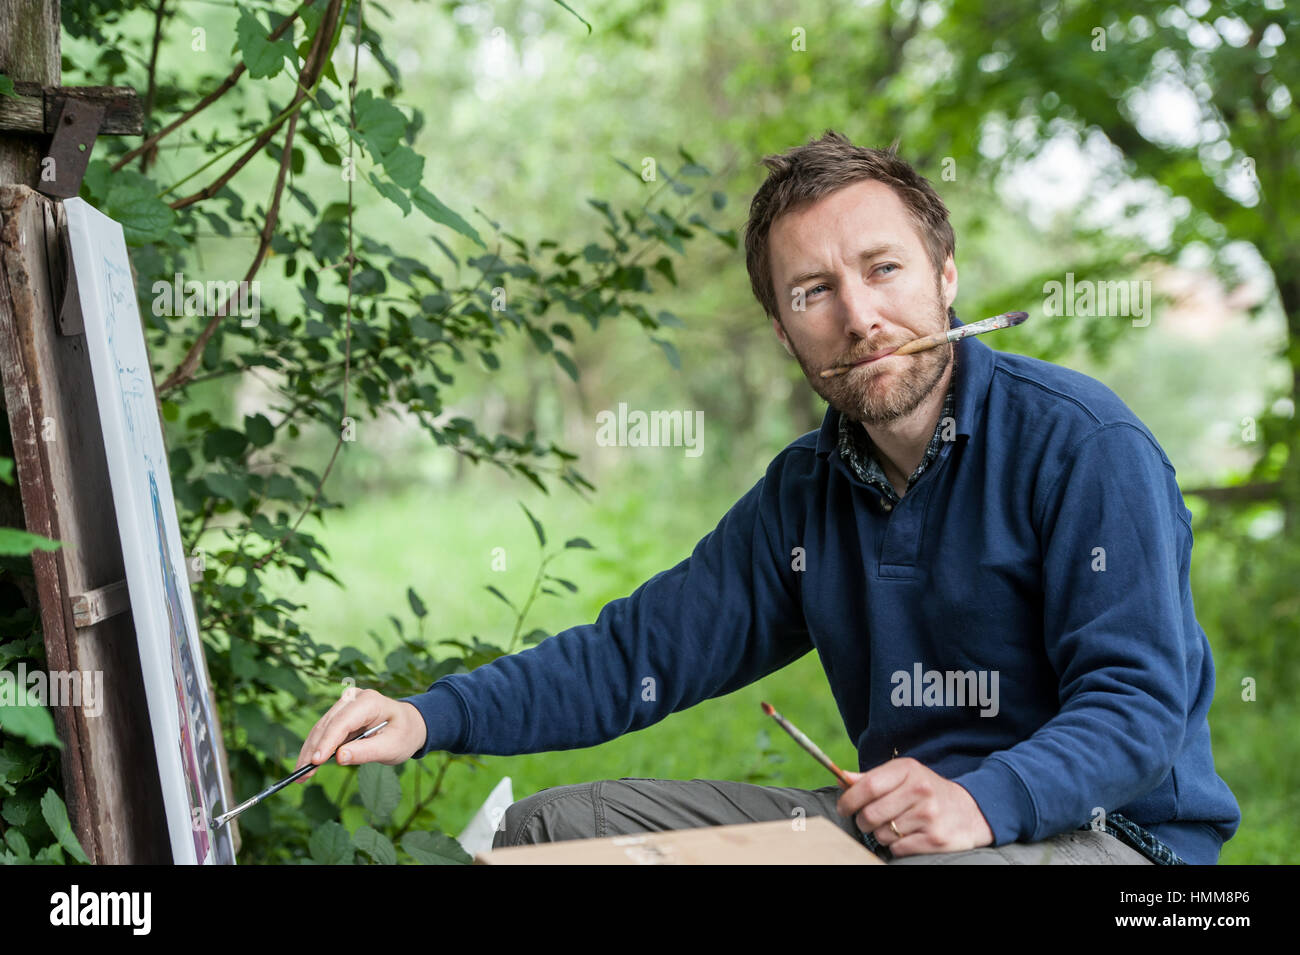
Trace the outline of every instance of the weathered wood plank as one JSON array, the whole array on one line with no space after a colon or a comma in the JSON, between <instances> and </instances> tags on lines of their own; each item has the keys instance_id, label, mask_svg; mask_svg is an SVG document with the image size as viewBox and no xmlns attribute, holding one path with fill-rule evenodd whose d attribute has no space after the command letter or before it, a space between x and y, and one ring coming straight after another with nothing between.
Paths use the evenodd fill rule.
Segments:
<instances>
[{"instance_id":1,"label":"weathered wood plank","mask_svg":"<svg viewBox=\"0 0 1300 955\"><path fill-rule=\"evenodd\" d=\"M33 135L48 135L55 131L64 104L70 99L104 106L105 114L99 129L100 135L143 135L143 107L135 90L130 87L59 87L31 82L15 82L16 98L0 98L0 133L17 133Z\"/></svg>"},{"instance_id":2,"label":"weathered wood plank","mask_svg":"<svg viewBox=\"0 0 1300 955\"><path fill-rule=\"evenodd\" d=\"M0 72L15 81L32 83L42 86L59 86L61 71L60 42L60 3L56 0L1 0L0 5ZM0 134L0 183L36 184L44 143L34 137L7 137Z\"/></svg>"},{"instance_id":3,"label":"weathered wood plank","mask_svg":"<svg viewBox=\"0 0 1300 955\"><path fill-rule=\"evenodd\" d=\"M101 672L104 698L99 716L88 716L85 707L51 706L65 748L62 759L66 799L74 828L88 856L98 863L168 863L171 855L132 618L129 610L78 631L68 597L123 581L125 575L85 337L58 335L49 275L64 272L63 252L56 232L61 206L24 186L0 186L0 363L27 529L64 542L57 551L33 553L48 668Z\"/></svg>"},{"instance_id":4,"label":"weathered wood plank","mask_svg":"<svg viewBox=\"0 0 1300 955\"><path fill-rule=\"evenodd\" d=\"M72 594L70 600L75 626L79 629L89 627L112 616L130 610L128 583L124 580L84 593Z\"/></svg>"}]
</instances>

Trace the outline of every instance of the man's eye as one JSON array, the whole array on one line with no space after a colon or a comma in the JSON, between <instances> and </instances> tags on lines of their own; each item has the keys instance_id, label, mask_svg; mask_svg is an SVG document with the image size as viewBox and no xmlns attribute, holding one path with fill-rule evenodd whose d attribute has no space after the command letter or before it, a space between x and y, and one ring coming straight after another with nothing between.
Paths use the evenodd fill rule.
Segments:
<instances>
[{"instance_id":1,"label":"man's eye","mask_svg":"<svg viewBox=\"0 0 1300 955\"><path fill-rule=\"evenodd\" d=\"M811 295L815 293L818 289L823 289L828 287L823 283L818 284L818 285L811 288L806 291L806 295Z\"/></svg>"},{"instance_id":2,"label":"man's eye","mask_svg":"<svg viewBox=\"0 0 1300 955\"><path fill-rule=\"evenodd\" d=\"M887 268L894 269L900 268L895 264L891 263L887 263L880 266L876 271ZM889 274L888 272L883 274Z\"/></svg>"}]
</instances>

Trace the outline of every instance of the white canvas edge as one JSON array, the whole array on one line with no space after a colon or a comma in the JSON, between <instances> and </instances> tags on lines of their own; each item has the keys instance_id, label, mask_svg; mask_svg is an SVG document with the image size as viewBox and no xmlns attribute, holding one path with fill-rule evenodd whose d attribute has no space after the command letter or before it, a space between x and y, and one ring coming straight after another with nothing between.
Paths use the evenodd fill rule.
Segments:
<instances>
[{"instance_id":1,"label":"white canvas edge","mask_svg":"<svg viewBox=\"0 0 1300 955\"><path fill-rule=\"evenodd\" d=\"M147 559L150 552L133 534L122 534L122 547L148 707L174 862L195 865L198 861L193 841L185 778L176 745L180 735L180 718L173 694L162 689L171 686L170 634L158 632L157 619L138 578L133 581L130 567L157 563ZM109 239L126 260L126 247L120 224L80 198L65 199L69 239L77 266L74 276L82 305L96 301L95 292L104 280L90 235L91 231ZM208 702L209 678L193 606L193 600L182 550L169 471L164 460L159 489L166 534L181 565L172 569L182 583L182 612L197 650L195 664L201 683L201 704L209 726L219 729ZM100 416L105 428L105 448L111 483L120 486L128 476L128 464L122 454L124 423L110 383L92 374ZM136 512L131 494L112 494L119 529L148 526ZM91 361L111 358L108 343L94 323L85 322L85 336ZM217 775L224 809L232 805L219 765ZM210 832L213 846L220 839L231 840L229 826ZM130 299L142 345L143 331L134 294ZM213 752L219 762L220 741L213 740Z\"/></svg>"}]
</instances>

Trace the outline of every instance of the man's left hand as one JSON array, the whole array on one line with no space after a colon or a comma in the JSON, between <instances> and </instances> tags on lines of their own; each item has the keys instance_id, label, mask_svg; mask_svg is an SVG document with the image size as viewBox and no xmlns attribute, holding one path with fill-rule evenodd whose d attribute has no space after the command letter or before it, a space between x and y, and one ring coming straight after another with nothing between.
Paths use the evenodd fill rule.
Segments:
<instances>
[{"instance_id":1,"label":"man's left hand","mask_svg":"<svg viewBox=\"0 0 1300 955\"><path fill-rule=\"evenodd\" d=\"M917 854L964 851L993 844L993 834L975 800L963 787L937 774L915 759L895 758L865 773L844 772L852 784L840 797L836 808L842 817L856 815L856 824L861 831L872 833L880 844L889 847L895 857Z\"/></svg>"}]
</instances>

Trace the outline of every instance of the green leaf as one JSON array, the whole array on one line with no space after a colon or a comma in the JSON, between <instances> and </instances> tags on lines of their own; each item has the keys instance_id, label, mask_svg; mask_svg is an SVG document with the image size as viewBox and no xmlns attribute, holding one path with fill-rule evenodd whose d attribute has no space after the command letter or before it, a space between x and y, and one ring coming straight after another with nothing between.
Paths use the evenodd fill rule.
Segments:
<instances>
[{"instance_id":1,"label":"green leaf","mask_svg":"<svg viewBox=\"0 0 1300 955\"><path fill-rule=\"evenodd\" d=\"M7 96L13 98L18 98L12 79L8 76L0 75L0 96Z\"/></svg>"},{"instance_id":2,"label":"green leaf","mask_svg":"<svg viewBox=\"0 0 1300 955\"><path fill-rule=\"evenodd\" d=\"M34 799L20 796L15 796L5 800L3 808L0 812L0 816L12 827L25 827L32 818L38 804ZM0 778L3 778L3 773L0 773Z\"/></svg>"},{"instance_id":3,"label":"green leaf","mask_svg":"<svg viewBox=\"0 0 1300 955\"><path fill-rule=\"evenodd\" d=\"M532 524L536 534L542 547L545 547L546 541L544 532L541 524L532 514L523 502L519 502L525 513Z\"/></svg>"},{"instance_id":4,"label":"green leaf","mask_svg":"<svg viewBox=\"0 0 1300 955\"><path fill-rule=\"evenodd\" d=\"M563 0L555 0L555 2L569 12L587 27L589 35L592 33L592 25L582 17L575 11Z\"/></svg>"},{"instance_id":5,"label":"green leaf","mask_svg":"<svg viewBox=\"0 0 1300 955\"><path fill-rule=\"evenodd\" d=\"M276 76L283 68L285 56L295 56L291 42L284 37L274 42L270 40L267 30L249 10L241 10L236 27L236 45L251 78L268 78Z\"/></svg>"},{"instance_id":6,"label":"green leaf","mask_svg":"<svg viewBox=\"0 0 1300 955\"><path fill-rule=\"evenodd\" d=\"M543 331L533 326L527 326L527 330L534 345L540 353L545 354L553 351L554 345L550 337Z\"/></svg>"},{"instance_id":7,"label":"green leaf","mask_svg":"<svg viewBox=\"0 0 1300 955\"><path fill-rule=\"evenodd\" d=\"M404 217L410 213L412 206L411 201L398 185L387 179L382 179L372 170L369 174L370 180L378 191L402 210Z\"/></svg>"},{"instance_id":8,"label":"green leaf","mask_svg":"<svg viewBox=\"0 0 1300 955\"><path fill-rule=\"evenodd\" d=\"M357 132L361 136L372 156L377 161L398 146L408 124L406 116L388 100L376 98L372 90L364 89L357 95L354 105Z\"/></svg>"},{"instance_id":9,"label":"green leaf","mask_svg":"<svg viewBox=\"0 0 1300 955\"><path fill-rule=\"evenodd\" d=\"M10 829L5 834L5 842L13 849L17 856L16 860L17 864L28 864L32 861L29 847L22 833L16 829Z\"/></svg>"},{"instance_id":10,"label":"green leaf","mask_svg":"<svg viewBox=\"0 0 1300 955\"><path fill-rule=\"evenodd\" d=\"M395 771L392 766L376 762L362 764L358 771L358 788L364 805L374 818L381 821L387 819L396 808L401 798L401 787Z\"/></svg>"},{"instance_id":11,"label":"green leaf","mask_svg":"<svg viewBox=\"0 0 1300 955\"><path fill-rule=\"evenodd\" d=\"M236 677L242 679L252 679L260 673L260 667L257 658L256 649L253 644L237 636L232 635L230 639L230 648L228 663L231 672Z\"/></svg>"},{"instance_id":12,"label":"green leaf","mask_svg":"<svg viewBox=\"0 0 1300 955\"><path fill-rule=\"evenodd\" d=\"M383 156L382 164L391 179L401 188L409 190L419 185L422 178L425 161L424 157L405 145L398 145Z\"/></svg>"},{"instance_id":13,"label":"green leaf","mask_svg":"<svg viewBox=\"0 0 1300 955\"><path fill-rule=\"evenodd\" d=\"M674 269L671 260L665 256L661 256L654 264L652 268L664 275L674 286L678 284Z\"/></svg>"},{"instance_id":14,"label":"green leaf","mask_svg":"<svg viewBox=\"0 0 1300 955\"><path fill-rule=\"evenodd\" d=\"M417 618L424 618L427 614L427 609L416 593L412 588L408 587L408 600L413 612Z\"/></svg>"},{"instance_id":15,"label":"green leaf","mask_svg":"<svg viewBox=\"0 0 1300 955\"><path fill-rule=\"evenodd\" d=\"M526 464L522 462L514 462L513 469L519 472L543 493L550 493L542 482L535 471Z\"/></svg>"},{"instance_id":16,"label":"green leaf","mask_svg":"<svg viewBox=\"0 0 1300 955\"><path fill-rule=\"evenodd\" d=\"M495 586L487 585L485 589L486 589L497 597L513 610L517 610L511 601L499 590Z\"/></svg>"},{"instance_id":17,"label":"green leaf","mask_svg":"<svg viewBox=\"0 0 1300 955\"><path fill-rule=\"evenodd\" d=\"M9 745L0 747L0 779L12 783L21 782L29 778L40 766L44 751L15 739L10 741ZM16 804L15 800L20 797L7 798L2 815L8 821L18 825L9 815L10 811Z\"/></svg>"},{"instance_id":18,"label":"green leaf","mask_svg":"<svg viewBox=\"0 0 1300 955\"><path fill-rule=\"evenodd\" d=\"M142 245L161 241L168 233L174 224L175 214L168 204L153 193L136 184L114 189L109 193L106 213L122 225L127 245Z\"/></svg>"},{"instance_id":19,"label":"green leaf","mask_svg":"<svg viewBox=\"0 0 1300 955\"><path fill-rule=\"evenodd\" d=\"M352 864L355 850L352 839L347 830L336 821L328 821L316 829L309 840L309 851L314 863L325 865L345 865Z\"/></svg>"},{"instance_id":20,"label":"green leaf","mask_svg":"<svg viewBox=\"0 0 1300 955\"><path fill-rule=\"evenodd\" d=\"M471 864L474 860L453 838L443 833L417 831L406 833L401 840L401 847L421 864L435 865Z\"/></svg>"},{"instance_id":21,"label":"green leaf","mask_svg":"<svg viewBox=\"0 0 1300 955\"><path fill-rule=\"evenodd\" d=\"M0 727L6 735L21 737L34 746L53 746L60 749L64 746L57 734L53 719L47 708L40 703L29 687L16 686L5 692L7 697L16 692L23 700L22 705L0 704ZM1 682L17 682L9 675L5 673Z\"/></svg>"},{"instance_id":22,"label":"green leaf","mask_svg":"<svg viewBox=\"0 0 1300 955\"><path fill-rule=\"evenodd\" d=\"M564 547L569 548L595 549L593 545L583 537L575 537L566 541Z\"/></svg>"},{"instance_id":23,"label":"green leaf","mask_svg":"<svg viewBox=\"0 0 1300 955\"><path fill-rule=\"evenodd\" d=\"M57 839L60 846L79 862L89 864L89 861L72 830L64 802L51 787L41 798L41 809L43 818Z\"/></svg>"},{"instance_id":24,"label":"green leaf","mask_svg":"<svg viewBox=\"0 0 1300 955\"><path fill-rule=\"evenodd\" d=\"M249 441L256 447L265 447L273 441L275 434L275 430L268 418L260 414L244 416L245 433Z\"/></svg>"},{"instance_id":25,"label":"green leaf","mask_svg":"<svg viewBox=\"0 0 1300 955\"><path fill-rule=\"evenodd\" d=\"M694 213L688 221L690 224L698 226L708 231L729 247L735 250L738 246L738 241L734 230L729 230L721 231L713 227L697 213Z\"/></svg>"},{"instance_id":26,"label":"green leaf","mask_svg":"<svg viewBox=\"0 0 1300 955\"><path fill-rule=\"evenodd\" d=\"M560 351L556 350L553 354L554 359L572 380L576 382L579 378L579 372L576 365L568 355Z\"/></svg>"},{"instance_id":27,"label":"green leaf","mask_svg":"<svg viewBox=\"0 0 1300 955\"><path fill-rule=\"evenodd\" d=\"M397 855L395 847L386 836L367 825L362 825L356 832L353 837L356 848L370 856L378 863L384 865L397 865Z\"/></svg>"},{"instance_id":28,"label":"green leaf","mask_svg":"<svg viewBox=\"0 0 1300 955\"><path fill-rule=\"evenodd\" d=\"M229 500L238 506L242 506L248 495L246 479L226 473L213 471L203 476L203 483L213 496Z\"/></svg>"},{"instance_id":29,"label":"green leaf","mask_svg":"<svg viewBox=\"0 0 1300 955\"><path fill-rule=\"evenodd\" d=\"M41 849L33 859L33 864L40 865L64 865L61 846L55 844L51 844Z\"/></svg>"},{"instance_id":30,"label":"green leaf","mask_svg":"<svg viewBox=\"0 0 1300 955\"><path fill-rule=\"evenodd\" d=\"M681 371L681 366L680 357L675 347L668 341L652 337L651 341L660 346L672 367L676 370Z\"/></svg>"},{"instance_id":31,"label":"green leaf","mask_svg":"<svg viewBox=\"0 0 1300 955\"><path fill-rule=\"evenodd\" d=\"M14 466L14 462L11 458L0 456L0 481L10 485L14 484L13 474Z\"/></svg>"},{"instance_id":32,"label":"green leaf","mask_svg":"<svg viewBox=\"0 0 1300 955\"><path fill-rule=\"evenodd\" d=\"M208 432L204 437L203 444L204 454L211 460L223 457L234 459L239 458L247 446L249 440L244 433L228 428L218 428Z\"/></svg>"},{"instance_id":33,"label":"green leaf","mask_svg":"<svg viewBox=\"0 0 1300 955\"><path fill-rule=\"evenodd\" d=\"M593 243L589 243L582 251L582 255L587 262L594 264L611 261L612 257L608 250Z\"/></svg>"},{"instance_id":34,"label":"green leaf","mask_svg":"<svg viewBox=\"0 0 1300 955\"><path fill-rule=\"evenodd\" d=\"M432 220L449 227L471 239L486 250L486 245L475 229L458 214L445 205L431 192L422 185L414 189L411 196L417 208Z\"/></svg>"},{"instance_id":35,"label":"green leaf","mask_svg":"<svg viewBox=\"0 0 1300 955\"><path fill-rule=\"evenodd\" d=\"M0 528L0 556L20 556L29 554L35 550L52 551L61 546L61 542L52 540L26 531L12 528Z\"/></svg>"},{"instance_id":36,"label":"green leaf","mask_svg":"<svg viewBox=\"0 0 1300 955\"><path fill-rule=\"evenodd\" d=\"M338 814L338 807L331 802L323 786L316 784L311 784L304 793L301 805L301 811L306 817L316 823L323 823L335 818Z\"/></svg>"}]
</instances>

